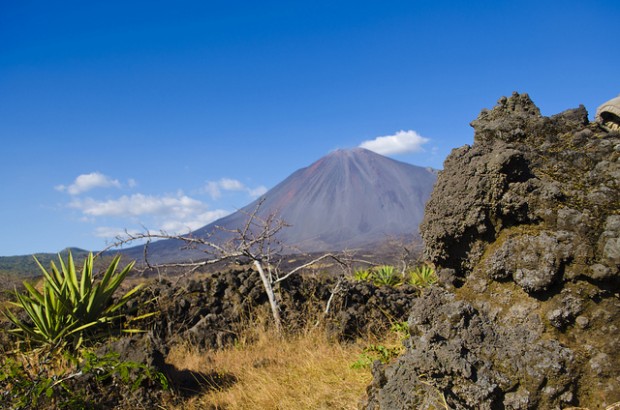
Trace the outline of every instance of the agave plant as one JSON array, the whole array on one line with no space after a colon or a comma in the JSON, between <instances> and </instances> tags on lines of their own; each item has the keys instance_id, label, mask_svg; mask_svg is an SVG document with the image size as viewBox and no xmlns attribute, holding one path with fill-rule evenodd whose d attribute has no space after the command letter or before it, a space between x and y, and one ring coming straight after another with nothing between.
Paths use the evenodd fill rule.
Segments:
<instances>
[{"instance_id":1,"label":"agave plant","mask_svg":"<svg viewBox=\"0 0 620 410\"><path fill-rule=\"evenodd\" d=\"M373 282L378 286L396 286L401 283L399 275L393 266L386 265L376 267L373 273Z\"/></svg>"},{"instance_id":2,"label":"agave plant","mask_svg":"<svg viewBox=\"0 0 620 410\"><path fill-rule=\"evenodd\" d=\"M373 280L372 279L372 271L368 269L358 269L354 271L353 276L354 280L364 282Z\"/></svg>"},{"instance_id":3,"label":"agave plant","mask_svg":"<svg viewBox=\"0 0 620 410\"><path fill-rule=\"evenodd\" d=\"M427 287L437 282L438 278L433 267L427 264L423 264L415 268L409 275L409 284L419 287Z\"/></svg>"},{"instance_id":4,"label":"agave plant","mask_svg":"<svg viewBox=\"0 0 620 410\"><path fill-rule=\"evenodd\" d=\"M133 261L117 273L120 256L114 258L100 279L96 279L93 274L94 259L91 252L85 260L79 278L70 252L66 265L59 254L60 270L52 260L49 271L34 257L43 275L43 283L41 292L27 282L23 282L28 293L24 294L15 291L17 300L13 305L24 310L33 324L22 321L10 311L6 309L5 314L17 327L10 331L21 337L34 343L51 347L63 346L70 341L77 348L85 338L94 336L98 327L112 322L121 317L120 308L135 295L142 285L138 285L116 300L111 298L134 265Z\"/></svg>"}]
</instances>

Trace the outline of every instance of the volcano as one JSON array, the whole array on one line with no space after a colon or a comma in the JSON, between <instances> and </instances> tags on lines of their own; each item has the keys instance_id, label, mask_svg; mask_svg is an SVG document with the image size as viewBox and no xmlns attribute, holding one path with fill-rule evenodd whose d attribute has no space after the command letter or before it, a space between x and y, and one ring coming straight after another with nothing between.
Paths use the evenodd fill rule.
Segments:
<instances>
[{"instance_id":1,"label":"volcano","mask_svg":"<svg viewBox=\"0 0 620 410\"><path fill-rule=\"evenodd\" d=\"M290 253L337 251L347 249L361 249L370 247L388 239L401 238L411 239L419 237L418 228L423 216L425 203L430 196L437 174L436 170L416 166L391 159L362 148L348 150L336 150L310 165L295 172L254 202L234 213L192 232L192 236L205 237L211 234L210 240L223 240L224 236L217 227L232 230L242 227L261 201L256 215L263 218L275 214L288 225L279 232L278 238ZM151 244L149 250L152 259L157 262L196 258L198 253L180 249L179 241L163 240ZM122 253L133 253L131 248Z\"/></svg>"}]
</instances>

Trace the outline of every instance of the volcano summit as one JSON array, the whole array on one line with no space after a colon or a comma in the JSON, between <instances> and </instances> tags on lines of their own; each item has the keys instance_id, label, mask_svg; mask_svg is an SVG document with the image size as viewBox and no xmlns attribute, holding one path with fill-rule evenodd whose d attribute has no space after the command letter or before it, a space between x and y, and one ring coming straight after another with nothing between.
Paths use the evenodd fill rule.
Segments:
<instances>
[{"instance_id":1,"label":"volcano summit","mask_svg":"<svg viewBox=\"0 0 620 410\"><path fill-rule=\"evenodd\" d=\"M193 232L192 236L205 237L221 228L232 230L243 227L249 215L262 200L257 216L264 218L274 213L289 226L281 230L278 237L292 252L336 251L345 249L364 248L383 241L388 238L419 238L418 228L423 216L425 203L429 198L436 179L436 171L400 162L361 148L348 150L336 150L310 165L295 172L256 201L238 211ZM179 250L179 241L164 240L150 244L150 252L154 260L163 261L187 257L187 251ZM221 235L215 234L211 239L217 240ZM123 253L131 253L132 249L127 249ZM191 251L191 257L198 256Z\"/></svg>"}]
</instances>

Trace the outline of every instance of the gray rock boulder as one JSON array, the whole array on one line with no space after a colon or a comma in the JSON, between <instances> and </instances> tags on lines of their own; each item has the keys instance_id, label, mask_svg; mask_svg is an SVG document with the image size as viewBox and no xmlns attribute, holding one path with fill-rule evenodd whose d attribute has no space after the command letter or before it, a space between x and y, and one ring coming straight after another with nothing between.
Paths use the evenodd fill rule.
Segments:
<instances>
[{"instance_id":1,"label":"gray rock boulder","mask_svg":"<svg viewBox=\"0 0 620 410\"><path fill-rule=\"evenodd\" d=\"M516 307L510 314L514 322L514 326L498 326L488 314L475 308L472 304L457 299L455 295L439 288L435 288L418 300L409 319L409 324L414 334L412 340L413 346L393 365L382 369L377 366L375 370L375 378L384 381L376 386L378 393L374 395L367 409L432 409L445 400L451 409L550 408L556 403L569 403L573 400L577 385L573 378L566 376L577 371L573 352L558 341L540 338L545 327L538 317L528 312L532 306L522 305Z\"/></svg>"},{"instance_id":2,"label":"gray rock boulder","mask_svg":"<svg viewBox=\"0 0 620 410\"><path fill-rule=\"evenodd\" d=\"M406 343L406 352L391 365L375 365L373 382L368 389L367 409L443 408L458 409L558 409L573 406L603 408L620 400L620 298L620 134L599 122L590 123L584 106L545 118L527 94L514 93L510 98L503 97L492 110L484 110L472 124L475 130L474 145L455 149L446 160L427 206L421 228L427 258L436 266L441 286L422 295L412 308L409 320L412 336Z\"/></svg>"}]
</instances>

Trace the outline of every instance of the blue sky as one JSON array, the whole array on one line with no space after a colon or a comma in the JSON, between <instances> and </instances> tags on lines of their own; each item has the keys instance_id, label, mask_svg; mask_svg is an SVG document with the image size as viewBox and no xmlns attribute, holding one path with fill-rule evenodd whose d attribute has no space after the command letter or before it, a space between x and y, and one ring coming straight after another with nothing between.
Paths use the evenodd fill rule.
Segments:
<instances>
[{"instance_id":1,"label":"blue sky","mask_svg":"<svg viewBox=\"0 0 620 410\"><path fill-rule=\"evenodd\" d=\"M298 169L337 149L363 145L405 162L438 168L452 148L472 143L474 133L468 125L483 108L492 108L500 97L516 91L528 93L546 116L584 104L593 118L597 106L620 93L620 54L616 43L620 35L620 1L585 1L239 1L81 1L45 2L0 0L0 227L0 256L58 251L68 246L99 250L121 230L163 229L174 233L196 228L245 205Z\"/></svg>"}]
</instances>

